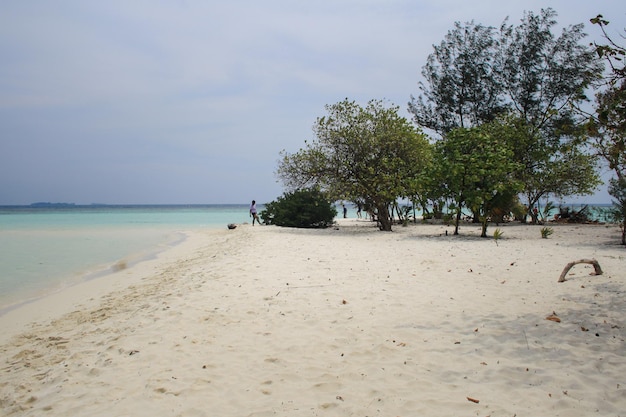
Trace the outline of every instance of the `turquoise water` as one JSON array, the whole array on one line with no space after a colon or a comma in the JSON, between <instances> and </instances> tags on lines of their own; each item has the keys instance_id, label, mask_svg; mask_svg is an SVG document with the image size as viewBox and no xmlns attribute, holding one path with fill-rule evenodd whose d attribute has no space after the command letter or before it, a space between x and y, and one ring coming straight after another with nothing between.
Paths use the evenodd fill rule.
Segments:
<instances>
[{"instance_id":1,"label":"turquoise water","mask_svg":"<svg viewBox=\"0 0 626 417\"><path fill-rule=\"evenodd\" d=\"M7 207L0 207L0 314L12 306L41 296L64 287L111 272L120 261L129 265L154 255L158 252L181 241L186 230L226 228L227 224L249 222L248 205L195 205L191 206L76 206L59 208Z\"/></svg>"}]
</instances>

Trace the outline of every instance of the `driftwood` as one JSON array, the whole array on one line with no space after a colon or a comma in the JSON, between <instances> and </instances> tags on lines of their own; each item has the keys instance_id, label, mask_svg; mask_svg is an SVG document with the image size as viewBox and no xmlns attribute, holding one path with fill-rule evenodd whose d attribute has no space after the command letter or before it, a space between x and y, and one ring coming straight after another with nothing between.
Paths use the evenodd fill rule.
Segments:
<instances>
[{"instance_id":1,"label":"driftwood","mask_svg":"<svg viewBox=\"0 0 626 417\"><path fill-rule=\"evenodd\" d=\"M584 263L593 265L595 270L595 275L602 275L603 272L597 260L593 259L580 259L582 260L573 261L567 264L563 270L559 278L558 282L562 282L566 281L566 276L570 269L575 265L580 263Z\"/></svg>"}]
</instances>

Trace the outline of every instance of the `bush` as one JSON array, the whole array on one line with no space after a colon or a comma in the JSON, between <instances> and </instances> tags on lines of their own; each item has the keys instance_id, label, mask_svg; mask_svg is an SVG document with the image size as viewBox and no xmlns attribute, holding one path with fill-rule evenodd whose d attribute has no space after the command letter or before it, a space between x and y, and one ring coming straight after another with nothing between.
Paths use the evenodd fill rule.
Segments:
<instances>
[{"instance_id":1,"label":"bush","mask_svg":"<svg viewBox=\"0 0 626 417\"><path fill-rule=\"evenodd\" d=\"M315 189L306 189L293 192L285 193L275 201L273 201L265 205L265 209L260 213L260 216L266 224L281 226L303 228L323 228L331 226L338 211L323 193Z\"/></svg>"}]
</instances>

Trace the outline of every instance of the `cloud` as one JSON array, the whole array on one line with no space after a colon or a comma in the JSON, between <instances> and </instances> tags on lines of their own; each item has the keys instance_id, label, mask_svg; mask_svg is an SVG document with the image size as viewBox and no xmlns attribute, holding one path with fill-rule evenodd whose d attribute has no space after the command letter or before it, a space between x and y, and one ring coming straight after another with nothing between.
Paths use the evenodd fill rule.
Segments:
<instances>
[{"instance_id":1,"label":"cloud","mask_svg":"<svg viewBox=\"0 0 626 417\"><path fill-rule=\"evenodd\" d=\"M433 44L439 43L455 21L472 21L498 26L507 15L517 23L525 10L539 11L546 1L531 1L520 4L486 0L471 2L447 0L436 2L358 0L298 2L284 0L184 1L87 2L62 0L50 1L0 2L0 185L0 204L26 204L36 200L121 203L182 202L246 202L253 192L259 201L274 199L281 191L273 175L280 149L296 150L312 137L311 127L316 117L324 115L324 106L348 98L364 102L373 98L387 99L404 110L411 94L416 94L420 73ZM584 22L599 13L624 23L621 2L611 0L598 4L560 0L546 3L558 11L561 24Z\"/></svg>"}]
</instances>

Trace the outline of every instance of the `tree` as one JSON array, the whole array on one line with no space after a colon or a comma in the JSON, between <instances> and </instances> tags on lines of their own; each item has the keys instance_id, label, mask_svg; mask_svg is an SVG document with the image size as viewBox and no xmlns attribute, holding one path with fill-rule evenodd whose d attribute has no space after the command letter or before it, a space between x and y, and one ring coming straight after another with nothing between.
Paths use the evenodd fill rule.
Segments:
<instances>
[{"instance_id":1,"label":"tree","mask_svg":"<svg viewBox=\"0 0 626 417\"><path fill-rule=\"evenodd\" d=\"M374 210L381 230L391 231L392 220L389 208L400 196L411 194L410 188L415 185L414 181L429 156L429 144L425 136L404 118L398 115L398 106L385 107L380 100L371 100L365 108L347 99L336 104L326 106L328 115L317 119L313 129L318 138L294 154L283 152L276 174L287 188L294 189L310 186L316 186L328 192L333 198L363 202Z\"/></svg>"},{"instance_id":2,"label":"tree","mask_svg":"<svg viewBox=\"0 0 626 417\"><path fill-rule=\"evenodd\" d=\"M621 244L626 245L626 68L623 59L626 55L626 48L619 45L607 35L605 27L610 23L599 14L596 18L590 19L593 24L599 25L608 44L604 45L593 44L599 57L607 62L611 71L605 78L606 83L605 90L597 93L595 115L591 115L588 126L593 140L592 144L599 156L604 160L615 175L609 182L608 192L614 199L616 219L621 221L622 233Z\"/></svg>"},{"instance_id":3,"label":"tree","mask_svg":"<svg viewBox=\"0 0 626 417\"><path fill-rule=\"evenodd\" d=\"M302 228L326 228L332 224L337 213L336 209L329 200L325 194L316 189L308 189L285 193L275 201L273 201L265 205L265 209L260 214L265 224L272 225Z\"/></svg>"},{"instance_id":4,"label":"tree","mask_svg":"<svg viewBox=\"0 0 626 417\"><path fill-rule=\"evenodd\" d=\"M423 93L416 98L411 96L409 111L413 114L415 121L419 126L433 130L443 136L449 131L458 127L472 127L492 120L503 110L502 95L502 88L494 72L497 55L497 41L493 27L488 27L470 22L463 26L456 21L454 29L449 32L439 46L433 46L434 52L428 56L427 62L421 71L426 83L420 81L419 88Z\"/></svg>"},{"instance_id":5,"label":"tree","mask_svg":"<svg viewBox=\"0 0 626 417\"><path fill-rule=\"evenodd\" d=\"M597 94L596 99L596 115L590 119L589 125L592 138L592 144L598 155L602 158L614 175L609 181L608 193L614 198L616 220L621 221L622 229L621 244L626 245L626 113L626 80L622 80L619 86L612 84L604 91Z\"/></svg>"},{"instance_id":6,"label":"tree","mask_svg":"<svg viewBox=\"0 0 626 417\"><path fill-rule=\"evenodd\" d=\"M503 202L506 195L509 199L521 189L519 184L512 175L516 170L518 164L512 159L513 153L509 146L510 141L507 137L514 133L510 126L495 121L478 127L470 128L458 128L449 132L444 139L436 143L436 152L442 182L440 186L454 203L456 213L454 234L457 235L463 206L478 214L482 225L481 237L486 237L487 226L489 219Z\"/></svg>"},{"instance_id":7,"label":"tree","mask_svg":"<svg viewBox=\"0 0 626 417\"><path fill-rule=\"evenodd\" d=\"M519 179L525 184L524 192L527 202L528 213L532 216L533 222L538 221L532 210L542 196L550 195L559 196L590 194L600 182L595 169L595 158L585 152L579 127L582 121L577 119L574 108L587 99L584 92L597 77L600 67L594 58L591 50L580 43L585 36L582 24L570 25L556 38L551 31L556 24L556 12L550 8L541 10L540 14L526 13L519 26L508 25L506 20L501 27L499 75L509 103L516 117L520 119L518 125L522 133L514 149L516 157L523 165Z\"/></svg>"},{"instance_id":8,"label":"tree","mask_svg":"<svg viewBox=\"0 0 626 417\"><path fill-rule=\"evenodd\" d=\"M617 44L607 33L605 28L610 22L604 19L604 17L600 14L590 20L590 22L599 26L608 44L604 45L600 45L595 42L592 45L599 57L605 59L609 66L611 71L607 77L607 81L612 84L620 84L626 77L626 65L624 65L624 60L626 57L626 47Z\"/></svg>"},{"instance_id":9,"label":"tree","mask_svg":"<svg viewBox=\"0 0 626 417\"><path fill-rule=\"evenodd\" d=\"M558 133L563 131L562 124L571 122L574 118L573 104L586 101L585 90L593 81L598 79L598 73L601 69L594 57L592 49L580 43L585 36L582 24L570 25L562 30L561 36L555 37L551 30L557 23L555 19L557 14L552 8L542 9L538 16L530 12L526 13L519 26L507 25L506 19L500 30L500 49L498 70L508 103L527 124L543 132L550 139L558 139Z\"/></svg>"},{"instance_id":10,"label":"tree","mask_svg":"<svg viewBox=\"0 0 626 417\"><path fill-rule=\"evenodd\" d=\"M615 220L620 223L621 231L621 244L626 246L626 178L623 177L618 179L614 178L610 179L608 191L614 199L614 209L612 213Z\"/></svg>"},{"instance_id":11,"label":"tree","mask_svg":"<svg viewBox=\"0 0 626 417\"><path fill-rule=\"evenodd\" d=\"M508 117L507 122L516 129L516 134L509 136L510 141L509 145L513 151L513 157L519 164L515 176L523 185L522 193L526 203L526 213L531 216L533 224L537 223L538 218L533 209L543 197L550 195L560 197L572 195L590 193L600 182L596 169L595 157L583 152L579 140L572 138L565 140L547 140L540 131L529 125L525 120L514 117ZM572 133L576 138L583 132L577 127Z\"/></svg>"},{"instance_id":12,"label":"tree","mask_svg":"<svg viewBox=\"0 0 626 417\"><path fill-rule=\"evenodd\" d=\"M409 108L419 126L436 130L444 137L453 128L479 126L507 114L521 131L516 135L517 144L513 149L515 159L522 164L518 179L525 184L524 193L529 214L542 196L550 195L561 196L591 193L599 183L593 156L586 154L579 127L581 120L577 119L573 107L585 100L584 90L596 79L600 67L591 50L580 43L584 36L581 25L569 26L557 37L552 34L556 13L548 7L538 14L526 13L518 26L510 25L506 19L498 30L473 23L462 26L458 23L429 57L422 71L427 84L419 83L423 94L409 103Z\"/></svg>"}]
</instances>

